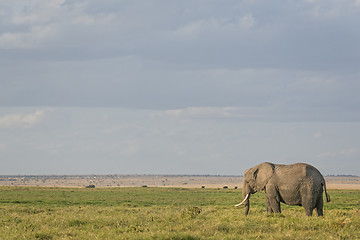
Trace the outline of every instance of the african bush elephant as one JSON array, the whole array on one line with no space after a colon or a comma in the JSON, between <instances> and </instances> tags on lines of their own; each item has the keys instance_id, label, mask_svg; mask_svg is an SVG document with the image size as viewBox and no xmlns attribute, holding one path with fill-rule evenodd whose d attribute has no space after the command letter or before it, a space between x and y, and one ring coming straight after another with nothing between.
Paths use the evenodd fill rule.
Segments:
<instances>
[{"instance_id":1,"label":"african bush elephant","mask_svg":"<svg viewBox=\"0 0 360 240\"><path fill-rule=\"evenodd\" d=\"M245 215L247 215L249 211L250 203L249 199L251 194L264 190L266 197L266 207L268 213L281 213L280 202L290 205L297 205L305 207L307 217L308 216L312 216L312 212L316 208L318 216L323 216L323 189L324 187L327 202L330 202L330 197L327 193L325 180L321 173L313 166L303 163L299 163L288 165L282 165L265 162L245 171L243 187L243 201L235 206L239 206L245 203Z\"/></svg>"}]
</instances>

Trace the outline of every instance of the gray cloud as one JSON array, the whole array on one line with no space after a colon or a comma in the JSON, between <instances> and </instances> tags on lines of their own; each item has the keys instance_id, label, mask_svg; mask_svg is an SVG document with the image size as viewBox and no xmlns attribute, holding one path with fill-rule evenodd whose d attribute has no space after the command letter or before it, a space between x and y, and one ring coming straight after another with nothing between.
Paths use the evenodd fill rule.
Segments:
<instances>
[{"instance_id":1,"label":"gray cloud","mask_svg":"<svg viewBox=\"0 0 360 240\"><path fill-rule=\"evenodd\" d=\"M241 174L245 169L263 161L269 161L281 163L308 162L318 167L325 174L358 174L359 169L358 158L360 154L359 137L359 123L301 122L288 123L278 122L269 122L239 121L238 110L227 108L196 108L174 111L121 109L117 108L56 108L44 110L24 108L15 110L23 116L37 115L43 110L42 121L25 128L20 125L0 125L1 132L0 141L0 156L4 161L0 174L61 174L118 173L227 174ZM14 110L1 109L5 114L1 115L1 119L14 115Z\"/></svg>"},{"instance_id":2,"label":"gray cloud","mask_svg":"<svg viewBox=\"0 0 360 240\"><path fill-rule=\"evenodd\" d=\"M180 164L194 162L200 167L207 163L209 167L203 171L215 173L218 167L223 173L232 172L232 167L220 166L219 158L230 166L240 159L250 159L249 164L260 160L301 161L308 159L325 167L330 163L328 172L332 174L339 158L345 159L343 171L356 164L359 146L353 143L358 141L355 129L360 119L359 106L360 48L360 7L359 0L329 1L275 1L270 2L254 0L208 1L175 1L155 0L141 1L83 0L79 1L51 0L21 0L0 2L0 128L5 131L0 140L0 155L4 158L12 158L14 164L6 168L13 173L23 158L30 155L39 162L26 165L36 173L36 167L49 165L55 171L69 172L64 159L79 161L78 168L88 162L86 173L98 168L107 173L113 168L100 167L96 160L105 154L107 166L115 166L118 159L124 159L124 172L132 172L143 163L140 173L163 166L162 172L191 171ZM339 136L343 144L334 138L326 138L327 133ZM311 149L310 153L298 146L302 145ZM309 138L301 135L304 127ZM156 164L148 163L148 155ZM208 148L219 150L207 153ZM242 151L234 150L243 145ZM314 141L325 142L317 145Z\"/></svg>"},{"instance_id":3,"label":"gray cloud","mask_svg":"<svg viewBox=\"0 0 360 240\"><path fill-rule=\"evenodd\" d=\"M104 1L100 4L95 1L51 1L32 3L21 1L16 4L3 3L3 8L0 42L1 49L10 57L15 53L22 54L35 59L40 57L55 60L59 60L117 57L131 54L157 60L190 66L228 68L269 68L326 69L330 68L347 69L358 67L359 58L358 51L359 23L358 14L360 10L355 1L340 2L304 1L269 3L261 1L229 1L220 3L216 1L177 2L165 1L124 1L120 2Z\"/></svg>"},{"instance_id":4,"label":"gray cloud","mask_svg":"<svg viewBox=\"0 0 360 240\"><path fill-rule=\"evenodd\" d=\"M310 72L279 69L181 69L171 64L159 64L134 56L130 56L119 59L107 59L101 60L48 63L31 63L23 67L19 73L12 69L14 77L1 81L3 93L0 97L1 106L49 106L120 107L154 109L179 109L189 107L239 107L246 110L245 114L253 114L252 111L256 111L264 115L268 115L265 120L288 120L359 121L358 109L360 98L356 92L359 87L358 74L341 75L333 72Z\"/></svg>"},{"instance_id":5,"label":"gray cloud","mask_svg":"<svg viewBox=\"0 0 360 240\"><path fill-rule=\"evenodd\" d=\"M177 2L165 1L123 1L119 2L109 1L102 1L100 5L97 1L56 1L36 2L18 1L17 4L3 3L1 44L3 49L34 49L33 58L38 49L60 49L58 53L46 56L52 59L94 57L120 56L131 53L164 60L203 66L211 66L218 65L238 67L248 66L271 67L285 66L314 68L332 63L343 66L344 57L358 59L352 50L356 45L360 33L354 31L358 26L358 14L359 10L354 1L309 2L303 1L268 3L261 1L230 1L220 3L216 1Z\"/></svg>"}]
</instances>

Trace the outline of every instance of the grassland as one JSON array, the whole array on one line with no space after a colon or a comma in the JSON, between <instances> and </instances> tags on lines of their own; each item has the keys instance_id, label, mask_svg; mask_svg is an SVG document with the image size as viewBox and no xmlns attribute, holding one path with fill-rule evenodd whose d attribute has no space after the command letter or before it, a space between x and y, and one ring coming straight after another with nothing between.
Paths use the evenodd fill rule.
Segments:
<instances>
[{"instance_id":1,"label":"grassland","mask_svg":"<svg viewBox=\"0 0 360 240\"><path fill-rule=\"evenodd\" d=\"M329 190L332 199L330 203L325 204L325 216L320 218L316 217L305 217L304 208L282 205L283 214L271 215L266 214L264 195L259 193L252 196L249 216L244 217L242 210L232 206L241 200L241 190L229 189L157 188L97 188L93 189L77 188L19 187L0 187L0 239L360 239L360 190Z\"/></svg>"}]
</instances>

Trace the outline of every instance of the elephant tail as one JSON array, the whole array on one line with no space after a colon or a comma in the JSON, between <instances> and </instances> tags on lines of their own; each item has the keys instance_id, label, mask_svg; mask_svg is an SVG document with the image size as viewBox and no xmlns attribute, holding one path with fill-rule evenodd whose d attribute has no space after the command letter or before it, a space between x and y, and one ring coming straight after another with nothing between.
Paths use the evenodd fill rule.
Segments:
<instances>
[{"instance_id":1,"label":"elephant tail","mask_svg":"<svg viewBox=\"0 0 360 240\"><path fill-rule=\"evenodd\" d=\"M321 184L323 185L326 197L326 201L329 202L331 201L330 196L327 192L326 187L325 181L324 183Z\"/></svg>"}]
</instances>

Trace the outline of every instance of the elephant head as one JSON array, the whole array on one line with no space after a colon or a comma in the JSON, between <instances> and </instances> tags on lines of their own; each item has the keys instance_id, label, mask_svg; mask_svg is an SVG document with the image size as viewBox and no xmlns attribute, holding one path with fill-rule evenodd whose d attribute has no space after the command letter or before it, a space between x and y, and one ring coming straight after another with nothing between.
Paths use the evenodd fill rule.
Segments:
<instances>
[{"instance_id":1,"label":"elephant head","mask_svg":"<svg viewBox=\"0 0 360 240\"><path fill-rule=\"evenodd\" d=\"M245 171L244 177L243 180L243 201L235 206L239 206L243 204L245 204L245 209L244 214L247 215L249 211L250 205L250 195L255 193L264 189L267 183L272 176L274 172L274 165L266 162L258 165Z\"/></svg>"}]
</instances>

